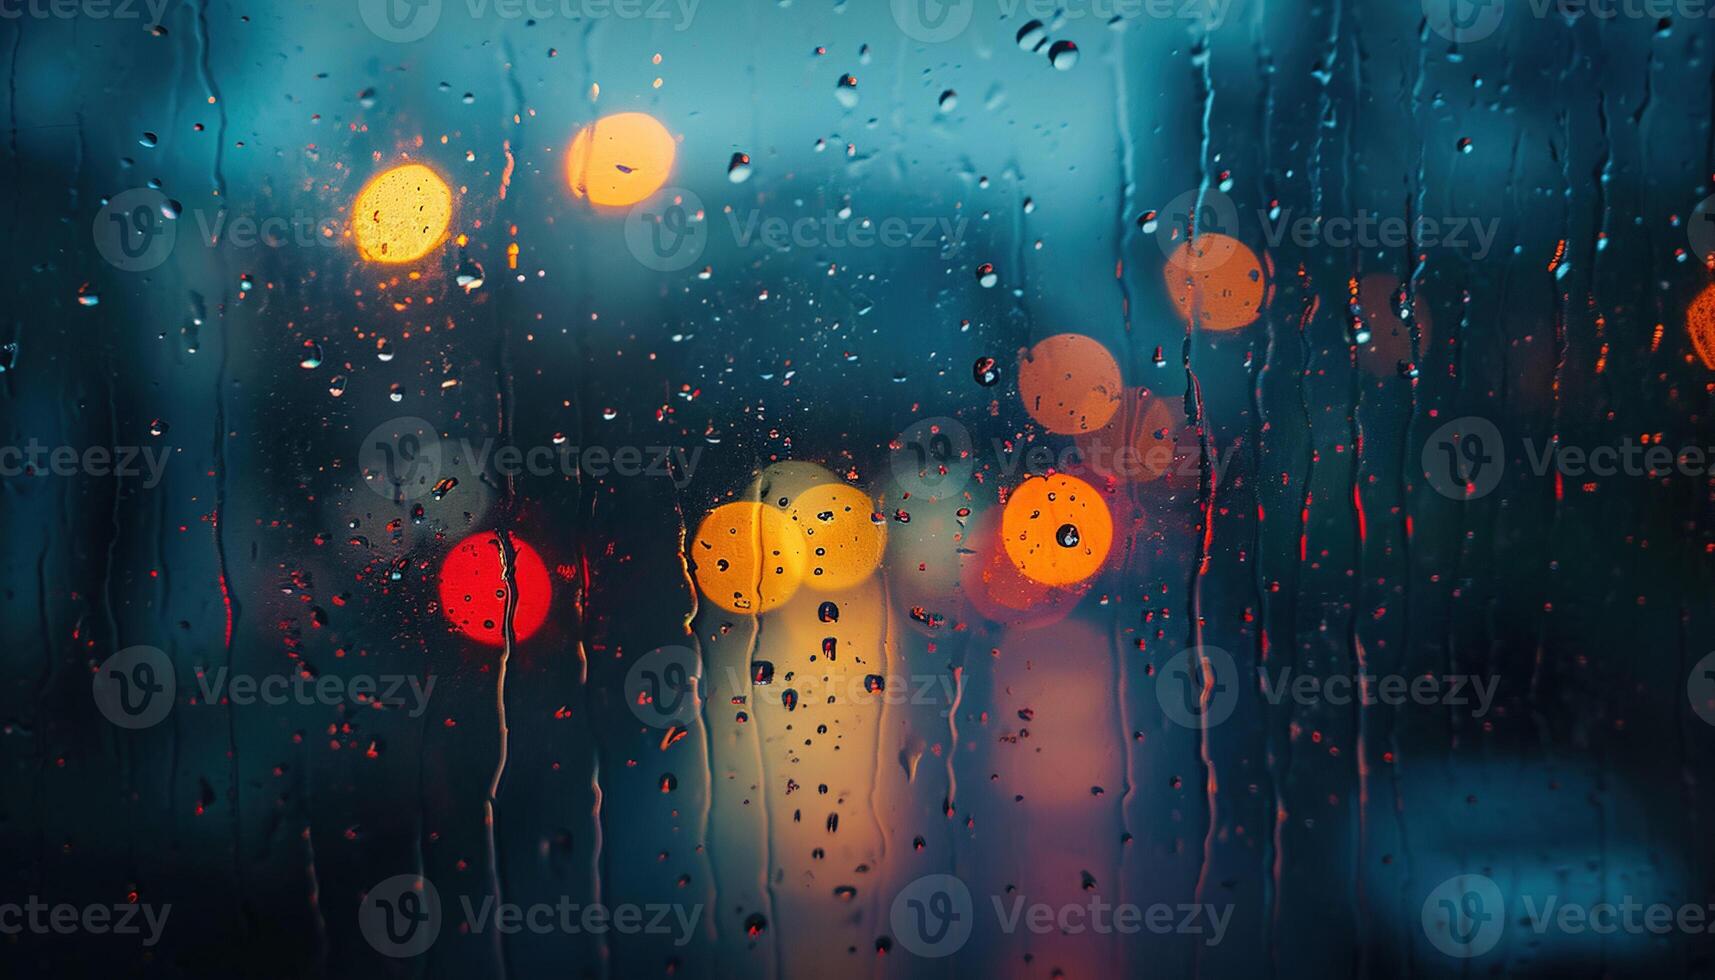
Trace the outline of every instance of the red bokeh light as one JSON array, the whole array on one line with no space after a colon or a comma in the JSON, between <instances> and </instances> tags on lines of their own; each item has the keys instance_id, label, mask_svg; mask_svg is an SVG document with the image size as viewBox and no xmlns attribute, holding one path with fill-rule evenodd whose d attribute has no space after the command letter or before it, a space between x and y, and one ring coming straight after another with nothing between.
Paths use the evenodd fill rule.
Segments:
<instances>
[{"instance_id":1,"label":"red bokeh light","mask_svg":"<svg viewBox=\"0 0 1715 980\"><path fill-rule=\"evenodd\" d=\"M499 537L494 531L476 533L459 542L442 562L438 589L442 610L455 627L481 644L498 647L505 642L502 629L506 598L506 583L503 573ZM549 574L539 554L530 545L509 533L514 556L517 601L513 616L514 639L521 642L536 632L546 620L551 598Z\"/></svg>"}]
</instances>

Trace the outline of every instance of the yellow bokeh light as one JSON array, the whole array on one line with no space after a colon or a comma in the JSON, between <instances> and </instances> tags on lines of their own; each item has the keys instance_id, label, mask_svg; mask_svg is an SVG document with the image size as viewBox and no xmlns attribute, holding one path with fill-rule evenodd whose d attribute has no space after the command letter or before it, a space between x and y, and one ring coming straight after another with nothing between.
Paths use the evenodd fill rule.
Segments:
<instances>
[{"instance_id":1,"label":"yellow bokeh light","mask_svg":"<svg viewBox=\"0 0 1715 980\"><path fill-rule=\"evenodd\" d=\"M391 264L414 262L426 256L444 241L452 218L453 204L452 192L446 182L430 168L413 162L394 168L377 175L362 188L352 206L352 231L361 256L368 261Z\"/></svg>"},{"instance_id":2,"label":"yellow bokeh light","mask_svg":"<svg viewBox=\"0 0 1715 980\"><path fill-rule=\"evenodd\" d=\"M627 207L645 200L661 188L669 178L676 157L677 145L675 139L659 121L644 113L628 112L604 117L579 131L568 150L567 179L575 196L588 199L594 205L608 207Z\"/></svg>"},{"instance_id":3,"label":"yellow bokeh light","mask_svg":"<svg viewBox=\"0 0 1715 980\"><path fill-rule=\"evenodd\" d=\"M805 560L804 538L795 525L779 510L751 501L737 501L717 507L704 518L689 546L689 559L697 584L707 599L725 610L738 613L761 613L782 605L794 594L803 580Z\"/></svg>"},{"instance_id":4,"label":"yellow bokeh light","mask_svg":"<svg viewBox=\"0 0 1715 980\"><path fill-rule=\"evenodd\" d=\"M1010 494L1002 514L1001 535L1008 558L1026 577L1048 585L1064 586L1080 582L1095 574L1103 565L1112 543L1113 527L1110 511L1098 492L1086 482L1063 474L1029 477Z\"/></svg>"},{"instance_id":5,"label":"yellow bokeh light","mask_svg":"<svg viewBox=\"0 0 1715 980\"><path fill-rule=\"evenodd\" d=\"M790 520L801 530L808 552L805 585L816 590L831 591L849 588L867 579L877 567L885 550L887 525L874 522L874 502L863 491L845 484L823 484L799 494L788 514Z\"/></svg>"},{"instance_id":6,"label":"yellow bokeh light","mask_svg":"<svg viewBox=\"0 0 1715 980\"><path fill-rule=\"evenodd\" d=\"M1051 432L1059 434L1075 434L1100 428L1108 422L1119 408L1122 386L1119 366L1106 348L1094 339L1078 334L1067 333L1048 337L1034 346L1020 359L1018 381L1020 396L1031 416Z\"/></svg>"}]
</instances>

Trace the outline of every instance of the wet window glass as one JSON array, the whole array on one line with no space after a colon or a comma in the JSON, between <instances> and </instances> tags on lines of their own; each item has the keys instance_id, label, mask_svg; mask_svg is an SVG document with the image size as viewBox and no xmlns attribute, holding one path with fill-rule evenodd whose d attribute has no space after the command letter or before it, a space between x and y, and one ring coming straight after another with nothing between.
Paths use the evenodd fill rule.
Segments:
<instances>
[{"instance_id":1,"label":"wet window glass","mask_svg":"<svg viewBox=\"0 0 1715 980\"><path fill-rule=\"evenodd\" d=\"M1673 976L1708 973L1714 920L1715 456L1715 7L1696 0L261 0L0 0L8 299L0 316L0 616L8 636L0 695L0 943L10 976L848 977Z\"/></svg>"}]
</instances>

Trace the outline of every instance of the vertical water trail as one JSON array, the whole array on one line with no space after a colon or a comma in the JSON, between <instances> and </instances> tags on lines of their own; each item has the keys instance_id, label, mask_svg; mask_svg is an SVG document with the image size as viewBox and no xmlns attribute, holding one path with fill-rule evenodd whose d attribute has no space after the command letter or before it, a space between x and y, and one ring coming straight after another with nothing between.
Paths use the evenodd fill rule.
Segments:
<instances>
[{"instance_id":1,"label":"vertical water trail","mask_svg":"<svg viewBox=\"0 0 1715 980\"><path fill-rule=\"evenodd\" d=\"M1575 185L1571 169L1572 144L1571 121L1565 109L1555 112L1561 136L1560 169L1561 232L1556 252L1548 264L1547 272L1554 280L1553 335L1555 348L1550 385L1552 404L1549 444L1557 450L1560 444L1564 415L1563 390L1566 364L1570 354L1569 324L1570 296L1560 283L1571 274L1568 264L1572 261L1567 252L1573 229L1569 202ZM1548 540L1548 571L1551 583L1558 569L1553 542L1558 538L1564 511L1564 476L1557 468L1553 478L1553 502ZM1533 705L1538 702L1549 620L1553 611L1552 604L1545 602L1543 615L1538 620L1537 639L1528 691ZM1562 82L1572 71L1578 58L1577 44L1568 51L1569 62L1561 70Z\"/></svg>"},{"instance_id":2,"label":"vertical water trail","mask_svg":"<svg viewBox=\"0 0 1715 980\"><path fill-rule=\"evenodd\" d=\"M1571 114L1563 108L1554 113L1559 132L1560 221L1561 229L1556 250L1546 269L1554 281L1553 334L1555 348L1550 384L1552 396L1549 444L1557 450L1561 443L1565 414L1564 384L1571 351L1570 336L1571 303L1569 286L1561 286L1575 271L1568 248L1573 234L1572 196L1576 185L1572 171L1573 139ZM1553 501L1546 546L1546 576L1531 673L1528 690L1531 704L1538 704L1550 622L1556 608L1553 598L1558 594L1558 542L1564 517L1564 476L1557 467L1553 475ZM1568 46L1567 60L1560 70L1560 83L1567 84L1584 57L1574 33L1574 43ZM1607 870L1604 851L1599 851L1598 865L1605 884ZM1594 793L1589 803L1601 816L1600 798ZM1598 765L1598 786L1602 776Z\"/></svg>"},{"instance_id":3,"label":"vertical water trail","mask_svg":"<svg viewBox=\"0 0 1715 980\"><path fill-rule=\"evenodd\" d=\"M1594 183L1595 197L1594 201L1596 232L1591 238L1587 260L1589 270L1586 276L1586 309L1593 310L1597 359L1594 370L1609 405L1613 403L1611 386L1605 368L1605 332L1606 316L1596 297L1600 261L1605 251L1602 245L1607 240L1610 217L1609 210L1608 186L1612 171L1612 142L1605 84L1599 82L1595 87L1595 112L1599 128L1600 143ZM1597 830L1603 873L1599 898L1605 900L1608 894L1607 831L1609 822L1606 765L1599 765L1597 771L1597 797L1593 804L1597 812ZM1605 970L1609 959L1609 940L1604 933L1600 946L1599 966ZM1599 57L1593 60L1598 74L1606 73L1607 60ZM1598 762L1606 763L1605 753L1598 752Z\"/></svg>"},{"instance_id":4,"label":"vertical water trail","mask_svg":"<svg viewBox=\"0 0 1715 980\"><path fill-rule=\"evenodd\" d=\"M1400 565L1402 569L1401 628L1402 647L1396 659L1402 673L1412 671L1414 640L1414 545L1415 523L1412 509L1414 432L1420 408L1419 384L1424 353L1422 346L1422 325L1417 315L1417 284L1427 269L1427 255L1416 250L1416 222L1409 222L1406 259L1411 269L1404 279L1399 318L1407 324L1412 370L1407 379L1407 410L1400 431L1400 454L1396 489L1399 513ZM1407 818L1401 795L1403 754L1398 732L1398 712L1394 712L1389 724L1388 743L1393 762L1387 767L1394 823L1405 868L1400 876L1402 909L1409 907L1415 879ZM1410 109L1415 131L1418 135L1416 163L1410 181L1412 212L1421 216L1425 211L1427 190L1424 128L1421 117L1428 66L1428 41L1420 35L1414 72L1410 74Z\"/></svg>"},{"instance_id":5,"label":"vertical water trail","mask_svg":"<svg viewBox=\"0 0 1715 980\"><path fill-rule=\"evenodd\" d=\"M1121 363L1129 369L1137 363L1131 318L1131 298L1125 258L1131 252L1133 223L1127 216L1135 212L1135 148L1131 138L1127 78L1125 68L1125 31L1114 34L1109 58L1114 88L1116 139L1120 152L1118 174L1121 190L1116 204L1114 237L1116 286L1119 292L1125 349ZM1113 660L1114 695L1122 754L1122 789L1117 801L1122 833L1121 848L1116 865L1116 903L1125 903L1128 892L1125 868L1133 839L1129 810L1135 800L1134 749L1131 735L1129 661L1123 636L1126 631L1127 592L1133 571L1138 537L1127 529L1119 592L1114 598L1109 650ZM1128 389L1121 384L1121 445L1131 446L1134 421L1128 413L1142 408L1132 405ZM1127 521L1135 520L1141 506L1134 479L1124 480L1131 511ZM1115 971L1124 973L1123 944L1114 943Z\"/></svg>"},{"instance_id":6,"label":"vertical water trail","mask_svg":"<svg viewBox=\"0 0 1715 980\"><path fill-rule=\"evenodd\" d=\"M508 669L515 642L514 621L517 602L515 571L516 552L510 537L510 531L503 528L495 533L495 542L500 558L502 587L504 594L501 655L497 665L496 704L499 744L496 761L484 802L484 820L488 855L490 886L498 908L503 901L502 878L497 844L496 805L509 754L509 730L506 711L506 686ZM508 960L504 933L495 929L494 942L495 952L502 976L509 976Z\"/></svg>"},{"instance_id":7,"label":"vertical water trail","mask_svg":"<svg viewBox=\"0 0 1715 980\"><path fill-rule=\"evenodd\" d=\"M601 757L599 752L594 752L590 784L592 795L592 819L593 829L591 867L592 902L598 907L604 907L604 895L602 870L605 857L604 792L601 780ZM612 951L607 932L602 932L598 941L600 948L598 957L602 977L610 976L612 964Z\"/></svg>"},{"instance_id":8,"label":"vertical water trail","mask_svg":"<svg viewBox=\"0 0 1715 980\"><path fill-rule=\"evenodd\" d=\"M1287 666L1296 669L1299 651L1298 603L1302 590L1301 581L1308 549L1310 516L1314 498L1314 483L1319 455L1316 445L1308 386L1309 367L1313 358L1309 331L1321 307L1315 284L1302 263L1298 270L1299 290L1303 299L1297 325L1300 369L1297 373L1297 392L1305 426L1305 465L1297 518L1298 563L1294 569L1293 600L1289 608L1290 630L1286 632L1288 647ZM1277 898L1270 924L1271 934L1278 939L1281 907L1278 901L1284 882L1284 830L1289 813L1283 789L1277 798L1273 818L1273 862L1271 885ZM1280 767L1283 775L1275 782L1283 788L1291 771L1295 753L1292 737L1293 707L1288 698L1285 722L1288 737L1281 744Z\"/></svg>"},{"instance_id":9,"label":"vertical water trail","mask_svg":"<svg viewBox=\"0 0 1715 980\"><path fill-rule=\"evenodd\" d=\"M305 849L305 870L308 886L307 902L313 917L313 957L320 975L327 975L329 946L326 920L322 902L320 874L312 827L314 810L312 754L306 745L300 753L299 777L296 782L302 805L304 820L300 833Z\"/></svg>"},{"instance_id":10,"label":"vertical water trail","mask_svg":"<svg viewBox=\"0 0 1715 980\"><path fill-rule=\"evenodd\" d=\"M761 728L762 712L753 704L752 721L758 789L757 793L761 825L762 847L760 900L764 906L765 930L774 958L771 976L779 976L782 965L779 936L781 926L776 910L776 900L774 890L774 847L771 806L769 798L770 782ZM753 579L751 594L756 595L758 607L762 606L765 548L762 539L763 519L762 508L771 506L764 501L763 481L759 478L756 483L757 493L754 502L758 505L751 536ZM745 678L754 677L754 663L761 644L764 613L759 609L751 615L752 625L744 655Z\"/></svg>"},{"instance_id":11,"label":"vertical water trail","mask_svg":"<svg viewBox=\"0 0 1715 980\"><path fill-rule=\"evenodd\" d=\"M1680 802L1685 828L1684 853L1695 854L1701 847L1703 822L1687 731L1691 730L1686 717L1688 699L1676 699L1675 729L1680 789ZM1696 597L1698 609L1705 601L1701 589L1690 576L1681 575L1675 677L1688 677L1692 664L1692 597ZM1639 157L1643 158L1653 132L1653 81L1656 62L1652 51L1649 68L1645 73L1645 96L1637 112L1639 135ZM1691 567L1701 547L1689 534L1681 537L1682 567ZM1711 127L1703 174L1708 176L1715 167L1715 127ZM1706 496L1701 499L1697 516L1697 526L1707 526L1710 519L1710 498ZM1656 323L1665 323L1664 296L1656 290L1652 296ZM1651 247L1644 251L1651 257L1651 282L1660 279L1658 249ZM1715 69L1711 70L1711 94L1715 97ZM1703 410L1706 418L1714 406L1707 404ZM1646 230L1646 241L1651 237Z\"/></svg>"},{"instance_id":12,"label":"vertical water trail","mask_svg":"<svg viewBox=\"0 0 1715 980\"><path fill-rule=\"evenodd\" d=\"M116 562L116 551L121 533L121 504L124 492L124 476L121 468L115 467L113 478L114 485L109 506L107 545L103 550L101 580L101 603L107 629L106 641L110 652L124 649L114 602L114 573ZM104 346L102 378L107 411L108 437L111 444L120 444L117 404L111 346ZM137 791L131 753L127 747L120 752L120 783L127 798L136 797ZM129 879L136 882L142 879L136 860L137 839L129 832L126 836L126 865Z\"/></svg>"},{"instance_id":13,"label":"vertical water trail","mask_svg":"<svg viewBox=\"0 0 1715 980\"><path fill-rule=\"evenodd\" d=\"M224 641L225 667L230 674L235 656L233 641L242 606L233 591L225 538L228 486L228 467L226 453L227 426L224 393L233 337L226 304L227 297L223 294L219 310L221 329L220 351L213 390L213 475L215 483L214 505L210 524L217 564L217 577L225 614ZM226 188L221 168L226 128L226 111L209 65L210 43L207 21L206 0L197 0L195 37L199 69L208 104L217 106L219 121L216 153L212 174L215 195L221 199L224 213ZM233 852L233 877L241 911L245 908L245 886L242 865L242 807L235 707L229 704L226 711L228 752L228 791ZM240 914L246 931L250 928L247 914Z\"/></svg>"},{"instance_id":14,"label":"vertical water trail","mask_svg":"<svg viewBox=\"0 0 1715 980\"><path fill-rule=\"evenodd\" d=\"M1307 457L1298 517L1298 562L1294 582L1290 666L1295 668L1303 645L1299 635L1298 609L1303 597L1303 580L1308 557L1319 453L1308 385L1314 354L1309 331L1321 306L1315 282L1301 260L1297 275L1304 299L1299 322L1300 362L1298 392L1304 419ZM1336 127L1335 112L1330 87L1340 56L1340 34L1344 11L1344 4L1337 0L1330 7L1326 32L1322 35L1323 50L1312 76L1318 85L1316 122L1306 167L1313 215L1322 215L1324 200L1324 154L1328 132ZM1289 813L1283 797L1275 818L1275 863L1274 884L1277 896L1283 883L1284 856L1280 850L1284 840L1284 825ZM1282 784L1288 783L1294 756L1291 733L1294 722L1294 708L1289 700L1285 719L1288 735L1284 745ZM1277 903L1275 925L1278 933L1279 907Z\"/></svg>"},{"instance_id":15,"label":"vertical water trail","mask_svg":"<svg viewBox=\"0 0 1715 980\"><path fill-rule=\"evenodd\" d=\"M964 664L970 645L968 640L961 651L961 663L953 671L954 690L947 717L949 742L945 766L948 783L948 792L943 807L943 817L950 820L957 811L957 793L958 787L955 762L959 741L958 710L961 705L965 680Z\"/></svg>"},{"instance_id":16,"label":"vertical water trail","mask_svg":"<svg viewBox=\"0 0 1715 980\"><path fill-rule=\"evenodd\" d=\"M1261 361L1253 370L1251 390L1252 434L1252 469L1251 484L1254 508L1253 561L1253 588L1260 626L1255 641L1256 667L1265 668L1270 656L1270 632L1274 613L1271 590L1267 585L1265 535L1267 515L1262 496L1264 456L1265 408L1264 387L1271 372L1277 345L1276 321L1272 302L1264 312L1266 336ZM1259 109L1261 173L1272 185L1273 161L1273 130L1275 103L1273 55L1267 43L1267 0L1256 0L1250 32L1257 51L1257 68L1263 83ZM1270 977L1276 974L1278 950L1274 916L1279 893L1272 873L1276 849L1276 835L1265 834L1261 858L1265 943L1264 958ZM1265 705L1261 710L1264 769L1269 820L1276 820L1280 804L1280 790L1275 774L1277 751L1271 717ZM1272 205L1275 200L1272 186L1263 187L1260 199Z\"/></svg>"},{"instance_id":17,"label":"vertical water trail","mask_svg":"<svg viewBox=\"0 0 1715 980\"><path fill-rule=\"evenodd\" d=\"M418 731L415 773L416 783L417 820L413 836L413 852L415 859L415 873L420 877L426 876L428 860L423 846L428 837L427 826L428 801L426 795L427 783L424 777L424 761L427 741L426 736L429 730L428 712L424 712ZM425 663L425 676L428 669Z\"/></svg>"},{"instance_id":18,"label":"vertical water trail","mask_svg":"<svg viewBox=\"0 0 1715 980\"><path fill-rule=\"evenodd\" d=\"M504 900L503 881L498 844L497 803L510 752L510 733L506 710L506 688L510 663L515 645L514 619L517 602L515 567L516 554L511 531L517 499L517 474L509 468L503 475L503 516L493 534L499 553L503 593L502 646L496 669L496 720L499 745L483 807L485 836L488 854L490 885L497 908ZM495 333L495 424L499 445L511 445L515 443L514 427L515 395L510 323L511 292L500 288L496 293L499 310ZM497 931L494 939L495 955L502 977L510 975L505 936ZM514 86L509 89L515 100L513 119L520 127L525 116L521 93ZM510 62L509 47L502 46L503 56ZM515 196L504 207L517 205Z\"/></svg>"},{"instance_id":19,"label":"vertical water trail","mask_svg":"<svg viewBox=\"0 0 1715 980\"><path fill-rule=\"evenodd\" d=\"M497 803L510 752L510 733L506 708L508 671L516 643L515 618L518 599L516 580L516 553L511 530L517 498L516 473L510 470L504 474L504 518L494 533L499 555L504 599L502 621L502 649L496 669L496 720L499 742L495 765L484 802L484 819L491 889L497 906L504 901L503 878L498 844ZM496 435L501 446L515 443L514 426L515 398L510 319L511 291L503 289L497 292L499 311L496 333ZM509 43L502 46L508 91L514 101L512 119L515 127L521 127L527 116L522 94L509 70L514 61ZM497 932L494 941L496 957L503 977L511 975L505 937ZM516 196L500 207L516 207Z\"/></svg>"},{"instance_id":20,"label":"vertical water trail","mask_svg":"<svg viewBox=\"0 0 1715 980\"><path fill-rule=\"evenodd\" d=\"M215 455L216 505L212 527L219 564L220 588L226 610L225 644L227 669L231 669L235 654L233 643L240 604L232 589L225 544L227 465L225 454L226 422L224 391L232 338L231 322L227 318L227 297L223 294L219 308L221 320L221 353L216 381ZM208 27L206 0L197 0L195 37L199 75L206 93L206 103L215 106L218 119L215 156L210 170L214 195L221 200L220 218L225 214L226 187L222 167L227 126L226 109L210 66L211 39ZM236 706L228 705L226 716L229 757L229 800L232 807L231 821L234 844L234 876L238 886L241 916L247 932L250 924L244 897L245 889L242 861L242 813L240 793L241 776L237 744ZM221 281L226 282L225 269L222 262Z\"/></svg>"},{"instance_id":21,"label":"vertical water trail","mask_svg":"<svg viewBox=\"0 0 1715 980\"><path fill-rule=\"evenodd\" d=\"M577 625L575 648L578 657L580 694L588 718L590 665L587 635L589 615L587 605L591 576L587 530L594 522L594 512L601 495L589 492L584 483L584 467L574 467L573 481L577 491L578 518L574 525L577 540L578 572L575 613ZM600 782L602 756L600 739L591 730L590 737L592 810L591 815L592 850L590 868L592 897L599 902L603 893L602 871L605 811L605 793ZM591 59L592 42L598 21L593 19L580 36L580 58L585 75L585 86L593 104L596 94L593 63ZM579 446L585 445L585 413L581 387L575 378L571 388L571 408L574 432ZM569 335L577 363L581 366L591 363L585 347L585 331L575 330ZM520 103L514 118L520 127L530 115L524 108L522 91L512 74L515 97ZM599 940L604 973L611 966L611 947L606 933ZM586 284L580 274L576 281L580 287ZM595 151L592 140L587 152ZM517 60L509 56L509 67Z\"/></svg>"},{"instance_id":22,"label":"vertical water trail","mask_svg":"<svg viewBox=\"0 0 1715 980\"><path fill-rule=\"evenodd\" d=\"M199 51L199 72L207 93L208 103L217 107L217 129L211 175L215 194L222 201L220 216L225 216L226 186L223 171L224 152L228 124L227 111L210 65L211 39L208 24L208 0L197 0L196 25L196 35Z\"/></svg>"},{"instance_id":23,"label":"vertical water trail","mask_svg":"<svg viewBox=\"0 0 1715 980\"><path fill-rule=\"evenodd\" d=\"M1346 634L1349 656L1360 679L1369 675L1365 646L1358 630L1358 617L1366 574L1367 519L1362 498L1364 435L1361 420L1363 373L1358 360L1358 344L1349 343L1351 437L1353 444L1350 484L1350 501L1357 530L1353 561L1357 588L1348 605ZM1364 876L1369 834L1367 810L1369 804L1368 723L1365 697L1353 697L1352 713L1355 725L1354 773L1357 785L1356 815L1357 831L1354 842L1350 886L1357 940L1355 944L1357 976L1368 976L1367 900ZM1355 295L1357 280L1353 279L1352 291Z\"/></svg>"},{"instance_id":24,"label":"vertical water trail","mask_svg":"<svg viewBox=\"0 0 1715 980\"><path fill-rule=\"evenodd\" d=\"M1359 363L1359 346L1354 339L1363 321L1356 311L1362 274L1362 258L1348 250L1347 324L1344 336L1347 348L1349 440L1352 448L1348 494L1356 534L1352 549L1355 589L1347 606L1346 627L1348 662L1354 665L1359 677L1368 676L1368 653L1357 628L1367 574L1368 519L1362 493L1367 438L1363 421L1365 375ZM1355 697L1352 706L1354 732L1353 771L1357 789L1355 804L1356 833L1352 843L1350 894L1357 940L1354 944L1357 976L1369 976L1368 912L1365 873L1369 843L1369 715L1367 698ZM1351 40L1353 52L1347 60L1352 81L1351 100L1353 118L1341 133L1343 145L1338 192L1342 201L1341 213L1354 213L1352 194L1356 106L1362 105L1362 24L1357 21ZM1412 205L1407 203L1407 218L1411 217Z\"/></svg>"},{"instance_id":25,"label":"vertical water trail","mask_svg":"<svg viewBox=\"0 0 1715 980\"><path fill-rule=\"evenodd\" d=\"M705 648L692 625L701 607L698 593L688 562L688 526L676 482L668 481L673 487L673 506L677 527L679 568L687 593L689 605L681 623L683 632L696 656L699 667L697 686L700 749L706 782L698 820L696 846L698 853L703 854L709 870L706 890L709 908L720 909L720 876L715 874L709 838L716 776L709 714L712 668ZM719 915L704 916L712 940L718 941L720 934Z\"/></svg>"},{"instance_id":26,"label":"vertical water trail","mask_svg":"<svg viewBox=\"0 0 1715 980\"><path fill-rule=\"evenodd\" d=\"M234 636L241 612L241 604L233 591L224 529L228 510L228 467L226 453L227 424L224 391L232 339L231 322L222 308L220 350L214 385L213 440L213 470L215 489L211 531L216 559L218 583L224 606L225 616L223 647L227 673L232 674L235 659ZM228 788L232 842L233 877L241 910L245 908L245 880L242 865L242 818L236 718L236 705L228 704L225 711L228 758ZM242 916L246 933L249 927L247 914Z\"/></svg>"},{"instance_id":27,"label":"vertical water trail","mask_svg":"<svg viewBox=\"0 0 1715 980\"><path fill-rule=\"evenodd\" d=\"M1203 615L1202 584L1210 563L1214 524L1216 486L1210 449L1210 435L1200 383L1192 363L1193 347L1201 319L1201 294L1194 292L1182 349L1182 361L1187 383L1186 408L1198 434L1200 463L1198 498L1201 519L1196 558L1188 582L1191 644L1196 653L1201 680L1199 699L1199 764L1202 771L1208 824L1203 842L1194 896L1196 903L1203 904L1213 858L1214 842L1218 832L1218 785L1209 736L1208 709L1215 685L1212 667L1203 645ZM1198 65L1202 102L1198 197L1193 221L1200 221L1203 204L1210 187L1211 126L1215 95L1212 77L1212 39L1206 23L1193 61ZM1198 945L1194 957L1194 972L1200 976L1205 947ZM1188 242L1195 248L1197 231L1194 227L1188 230Z\"/></svg>"},{"instance_id":28,"label":"vertical water trail","mask_svg":"<svg viewBox=\"0 0 1715 980\"><path fill-rule=\"evenodd\" d=\"M878 843L876 870L878 881L886 870L887 836L880 812L881 785L885 755L885 742L889 731L888 718L892 698L886 696L886 684L895 676L891 668L895 660L892 635L893 628L891 578L884 566L878 573L882 587L879 614L882 621L882 635L880 673L884 680L883 695L877 714L875 740L870 779L869 807ZM869 905L875 928L881 928L880 889L871 888ZM880 966L880 957L871 957L871 975L875 975ZM949 779L951 779L951 756L953 745L948 752Z\"/></svg>"},{"instance_id":29,"label":"vertical water trail","mask_svg":"<svg viewBox=\"0 0 1715 980\"><path fill-rule=\"evenodd\" d=\"M578 683L582 686L581 697L588 718L590 666L587 634L590 615L588 607L591 575L587 533L579 533L578 538L579 569L577 575L575 610L577 629L575 644L579 667ZM592 834L596 849L592 854L592 893L599 902L603 893L603 872L600 846L605 834L604 794L600 781L602 756L602 740L592 730L591 735L592 778L594 795L592 803ZM595 525L596 509L602 499L600 493L586 493L581 472L577 478L581 509L587 498L588 510L578 522L583 530ZM603 933L600 940L604 968L611 966L609 934ZM581 353L582 345L579 340L578 347Z\"/></svg>"}]
</instances>

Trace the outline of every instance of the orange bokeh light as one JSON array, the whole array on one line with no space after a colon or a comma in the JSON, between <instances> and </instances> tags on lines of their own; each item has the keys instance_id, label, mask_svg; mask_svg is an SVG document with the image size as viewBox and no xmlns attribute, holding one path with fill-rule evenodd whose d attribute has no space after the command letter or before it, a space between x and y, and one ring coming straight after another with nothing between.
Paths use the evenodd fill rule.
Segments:
<instances>
[{"instance_id":1,"label":"orange bokeh light","mask_svg":"<svg viewBox=\"0 0 1715 980\"><path fill-rule=\"evenodd\" d=\"M1179 245L1169 257L1164 269L1167 291L1181 316L1190 321L1195 314L1199 328L1215 332L1235 330L1253 323L1260 313L1265 298L1266 276L1257 255L1240 241L1220 233L1205 233Z\"/></svg>"},{"instance_id":2,"label":"orange bokeh light","mask_svg":"<svg viewBox=\"0 0 1715 980\"><path fill-rule=\"evenodd\" d=\"M1118 409L1122 386L1120 369L1111 353L1095 339L1079 334L1067 333L1048 337L1020 356L1018 379L1019 394L1031 416L1051 432L1059 434L1073 434L1090 431L1105 425Z\"/></svg>"},{"instance_id":3,"label":"orange bokeh light","mask_svg":"<svg viewBox=\"0 0 1715 980\"><path fill-rule=\"evenodd\" d=\"M646 113L626 112L604 117L579 131L568 150L566 169L567 180L574 195L601 207L628 207L647 199L662 188L671 174L678 144L662 123Z\"/></svg>"},{"instance_id":4,"label":"orange bokeh light","mask_svg":"<svg viewBox=\"0 0 1715 980\"><path fill-rule=\"evenodd\" d=\"M508 584L503 570L500 538L495 531L474 534L460 541L442 562L439 580L439 594L442 611L456 628L481 644L498 647L504 644L503 628ZM512 619L513 639L521 642L535 633L545 623L550 605L552 589L546 566L537 551L514 535L508 535L513 553L513 579L517 597Z\"/></svg>"},{"instance_id":5,"label":"orange bokeh light","mask_svg":"<svg viewBox=\"0 0 1715 980\"><path fill-rule=\"evenodd\" d=\"M1063 474L1029 477L1009 494L1001 520L1001 537L1008 557L1026 577L1047 585L1065 586L1084 581L1099 571L1108 554L1113 538L1113 521L1107 505L1097 490L1082 480Z\"/></svg>"},{"instance_id":6,"label":"orange bokeh light","mask_svg":"<svg viewBox=\"0 0 1715 980\"><path fill-rule=\"evenodd\" d=\"M1687 329L1696 354L1707 369L1715 370L1715 284L1703 290L1691 303L1687 312Z\"/></svg>"},{"instance_id":7,"label":"orange bokeh light","mask_svg":"<svg viewBox=\"0 0 1715 980\"><path fill-rule=\"evenodd\" d=\"M1039 629L1062 621L1076 606L1088 589L1087 584L1065 588L1051 586L1027 577L1010 558L1000 538L1001 510L991 509L980 514L973 523L966 540L968 545L960 575L960 588L968 602L984 617L998 624L1019 629Z\"/></svg>"}]
</instances>

